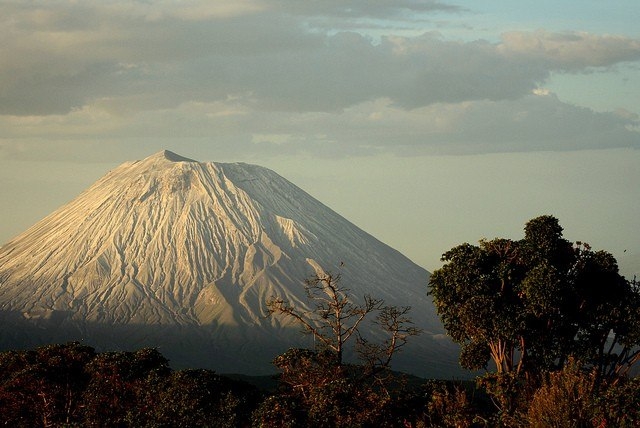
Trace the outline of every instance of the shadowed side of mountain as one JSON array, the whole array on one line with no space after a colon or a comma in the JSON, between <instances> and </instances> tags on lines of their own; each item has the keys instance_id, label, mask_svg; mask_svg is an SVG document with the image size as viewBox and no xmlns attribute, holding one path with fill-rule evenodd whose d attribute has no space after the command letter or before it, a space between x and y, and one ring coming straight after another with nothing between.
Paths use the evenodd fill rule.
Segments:
<instances>
[{"instance_id":1,"label":"shadowed side of mountain","mask_svg":"<svg viewBox=\"0 0 640 428\"><path fill-rule=\"evenodd\" d=\"M29 349L52 343L64 343L76 341L95 347L99 351L129 351L147 347L156 348L168 359L174 369L197 368L208 368L220 373L241 373L249 375L267 375L277 371L271 363L275 357L292 347L313 348L313 338L302 334L299 328L287 328L273 335L265 335L256 331L254 335L239 327L193 326L134 324L107 324L92 322L76 322L69 320L69 313L47 313L36 319L26 319L23 313L0 311L0 321L4 327L0 331L0 349L7 350ZM393 369L425 377L446 379L470 377L469 372L462 371L456 361L441 357L455 351L448 339L431 339L427 344L409 343L394 361ZM357 358L351 352L346 359L355 362Z\"/></svg>"}]
</instances>

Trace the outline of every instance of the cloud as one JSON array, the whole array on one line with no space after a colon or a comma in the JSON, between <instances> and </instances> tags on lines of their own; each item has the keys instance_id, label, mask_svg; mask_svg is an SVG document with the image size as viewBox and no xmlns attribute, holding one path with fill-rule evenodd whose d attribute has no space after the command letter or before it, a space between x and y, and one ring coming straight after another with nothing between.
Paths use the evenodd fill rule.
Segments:
<instances>
[{"instance_id":1,"label":"cloud","mask_svg":"<svg viewBox=\"0 0 640 428\"><path fill-rule=\"evenodd\" d=\"M520 32L510 32L502 35L502 42L497 49L507 57L521 57L526 61L534 61L539 62L551 69L572 72L581 71L593 67L608 67L620 62L640 60L640 40L630 39L625 37L612 35L596 35L583 32L574 32L556 33L540 30L532 33Z\"/></svg>"},{"instance_id":2,"label":"cloud","mask_svg":"<svg viewBox=\"0 0 640 428\"><path fill-rule=\"evenodd\" d=\"M453 154L473 154L495 152L554 151L630 147L640 149L639 118L626 112L602 113L560 102L554 95L538 95L532 94L517 100L487 100L436 104L407 111L397 106L388 99L380 99L352 107L339 114L306 114L293 121L297 126L287 125L285 121L272 118L269 131L277 135L288 132L288 143L299 150L303 147L314 155L370 155L378 153L393 153L398 155ZM305 144L301 137L309 134L323 136ZM283 149L281 142L276 148Z\"/></svg>"},{"instance_id":3,"label":"cloud","mask_svg":"<svg viewBox=\"0 0 640 428\"><path fill-rule=\"evenodd\" d=\"M480 40L471 42L445 40L435 32L416 37L385 36L380 41L356 32L325 33L309 31L304 21L316 14L338 13L346 8L360 15L365 12L375 16L389 10L429 11L446 8L438 2L405 1L295 2L246 0L239 2L186 2L178 8L175 2L143 3L115 2L36 2L28 7L19 2L0 5L0 27L5 35L0 55L11 60L0 64L0 114L60 114L104 97L134 99L139 109L156 109L191 101L209 102L223 100L232 93L250 92L263 108L297 111L330 111L385 97L409 109L437 103L487 99L492 100L513 99L530 93L554 71L574 72L640 59L640 41L621 37L592 35L583 33L506 33L498 44Z\"/></svg>"},{"instance_id":4,"label":"cloud","mask_svg":"<svg viewBox=\"0 0 640 428\"><path fill-rule=\"evenodd\" d=\"M83 3L41 2L38 7L15 3L0 4L0 28L4 34L0 55L11 60L0 64L0 114L49 114L64 113L100 98L122 96L161 100L172 99L177 104L191 99L193 93L203 93L210 99L224 98L234 83L232 78L246 62L246 57L252 58L253 66L271 52L308 49L310 44L320 44L321 40L296 28L296 23L279 15L259 16L254 13L224 18L218 16L204 20L186 20L181 17L190 9L168 10L159 9L154 16L149 15L155 9L141 11L138 3L131 7L128 2L87 2ZM208 79L203 81L188 81L193 78ZM250 88L249 82L242 82L242 86ZM146 108L158 107L152 104Z\"/></svg>"},{"instance_id":5,"label":"cloud","mask_svg":"<svg viewBox=\"0 0 640 428\"><path fill-rule=\"evenodd\" d=\"M564 103L547 90L537 90L527 96L514 100L483 100L436 104L408 110L385 98L368 101L338 111L324 112L299 112L259 109L252 105L250 93L215 102L188 102L172 108L140 111L132 115L113 114L107 101L80 109L66 115L34 116L16 116L0 118L0 128L8 130L2 157L20 159L29 158L76 157L97 160L130 158L133 147L137 156L142 157L161 148L171 148L188 153L206 153L203 158L251 161L265 156L284 155L305 155L328 158L367 156L389 153L401 156L539 151L560 151L628 147L640 149L640 122L638 115L624 110L602 113ZM13 144L21 149L11 151Z\"/></svg>"},{"instance_id":6,"label":"cloud","mask_svg":"<svg viewBox=\"0 0 640 428\"><path fill-rule=\"evenodd\" d=\"M409 13L416 14L414 13L436 12L440 11L453 12L461 10L460 7L453 5L431 0L328 0L307 2L296 0L279 0L274 2L280 9L289 13L306 16L316 16L320 15L340 17L357 18L365 17L387 19L391 17Z\"/></svg>"},{"instance_id":7,"label":"cloud","mask_svg":"<svg viewBox=\"0 0 640 428\"><path fill-rule=\"evenodd\" d=\"M640 60L640 41L624 37L584 33L506 32L498 42L449 40L432 31L418 36L373 36L353 23L356 16L384 25L384 18L462 12L459 8L436 1L404 0L331 0L316 2L285 0L113 2L67 2L55 1L11 2L0 3L1 57L11 59L0 63L0 138L3 156L26 156L41 150L46 141L107 142L111 147L133 143L146 148L152 139L207 144L229 155L304 152L327 156L362 155L384 151L398 153L471 153L485 151L559 150L601 147L638 147L638 120L634 112L600 113L563 103L543 87L551 73L582 73ZM315 18L334 28L312 27ZM348 24L354 31L338 30Z\"/></svg>"}]
</instances>

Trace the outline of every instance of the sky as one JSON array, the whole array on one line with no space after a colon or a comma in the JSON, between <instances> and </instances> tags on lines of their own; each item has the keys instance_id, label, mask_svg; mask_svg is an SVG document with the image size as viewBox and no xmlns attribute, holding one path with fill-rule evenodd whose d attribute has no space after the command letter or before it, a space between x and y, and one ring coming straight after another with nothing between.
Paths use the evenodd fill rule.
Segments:
<instances>
[{"instance_id":1,"label":"sky","mask_svg":"<svg viewBox=\"0 0 640 428\"><path fill-rule=\"evenodd\" d=\"M525 222L539 215L550 214L559 218L567 239L585 241L616 256L625 275L640 274L640 21L640 4L635 0L528 1L414 0L139 0L0 0L0 242L5 242L70 200L116 165L166 149L202 161L255 163L272 169L371 234L431 271L441 266L440 255L457 244L499 237L520 239Z\"/></svg>"}]
</instances>

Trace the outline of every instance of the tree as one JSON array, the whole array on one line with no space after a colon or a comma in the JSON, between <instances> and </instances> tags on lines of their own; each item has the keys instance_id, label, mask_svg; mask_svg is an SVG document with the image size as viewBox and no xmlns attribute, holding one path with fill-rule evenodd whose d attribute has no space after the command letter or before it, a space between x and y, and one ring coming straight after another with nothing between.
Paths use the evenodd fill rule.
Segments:
<instances>
[{"instance_id":1,"label":"tree","mask_svg":"<svg viewBox=\"0 0 640 428\"><path fill-rule=\"evenodd\" d=\"M494 361L498 373L520 371L523 360L517 361L516 349L525 347L522 326L524 315L516 286L522 277L522 269L515 261L517 257L517 243L509 240L495 240L491 241L481 241L479 246L463 244L454 248L443 255L442 260L447 262L442 268L434 272L430 280L431 293L438 312L448 333L454 341L462 345L460 360L462 367L475 370L485 367L490 357Z\"/></svg>"},{"instance_id":2,"label":"tree","mask_svg":"<svg viewBox=\"0 0 640 428\"><path fill-rule=\"evenodd\" d=\"M302 325L305 333L311 334L325 347L332 351L338 365L342 364L345 343L349 341L358 331L360 324L370 312L381 309L382 301L364 295L364 305L354 304L344 288L339 285L341 277L330 273L322 273L305 280L305 291L314 308L308 311L295 307L282 298L272 298L267 304L270 314L280 314L294 319Z\"/></svg>"},{"instance_id":3,"label":"tree","mask_svg":"<svg viewBox=\"0 0 640 428\"><path fill-rule=\"evenodd\" d=\"M341 276L329 273L319 273L305 281L305 291L309 301L310 310L298 307L281 298L273 298L266 304L270 314L292 318L302 326L305 333L313 335L318 348L312 350L292 349L274 359L274 363L281 372L279 394L271 400L269 406L261 408L254 417L262 422L279 420L284 422L276 426L358 426L368 423L380 422L382 409L390 400L389 390L391 383L386 381L390 375L389 368L393 355L405 345L409 337L419 334L419 330L413 326L408 315L409 307L385 306L383 301L365 295L359 305L347 289L340 284ZM361 331L361 327L374 312L376 316L374 323L387 337L381 343L368 340ZM344 352L350 343L354 343L363 365L344 364Z\"/></svg>"},{"instance_id":4,"label":"tree","mask_svg":"<svg viewBox=\"0 0 640 428\"><path fill-rule=\"evenodd\" d=\"M250 426L250 416L262 397L259 391L247 383L230 379L208 370L187 370L174 372L169 368L167 360L155 349L146 348L133 352L109 352L97 354L92 347L74 343L48 345L25 351L9 351L0 353L0 424L13 427L90 426L154 426L189 427L195 426L236 427Z\"/></svg>"},{"instance_id":5,"label":"tree","mask_svg":"<svg viewBox=\"0 0 640 428\"><path fill-rule=\"evenodd\" d=\"M419 329L415 328L407 315L410 307L385 306L382 300L365 295L362 304L356 304L348 289L340 284L341 276L330 273L319 273L305 280L305 291L312 307L308 310L293 306L289 301L276 297L269 300L267 304L270 315L277 314L292 318L302 326L305 333L313 335L314 339L323 348L331 351L338 366L343 364L345 345L353 338L360 346L360 355L372 365L388 367L394 353L406 344L408 337L420 334ZM382 344L374 344L361 335L359 328L368 315L377 312L376 323L390 337Z\"/></svg>"},{"instance_id":6,"label":"tree","mask_svg":"<svg viewBox=\"0 0 640 428\"><path fill-rule=\"evenodd\" d=\"M155 397L148 397L146 392L154 387L171 373L168 361L157 349L145 348L134 352L107 352L99 354L85 367L85 371L90 375L90 380L84 392L83 400L84 406L84 420L87 425L108 426L126 426L130 425L139 426L138 419L145 418L148 411L156 407L155 401L145 402L145 399L155 400Z\"/></svg>"},{"instance_id":7,"label":"tree","mask_svg":"<svg viewBox=\"0 0 640 428\"><path fill-rule=\"evenodd\" d=\"M596 380L624 374L640 357L637 346L640 342L640 293L637 286L620 275L615 257L604 251L593 251L588 244L580 242L573 244L564 238L558 220L551 216L540 216L526 223L524 239L517 241L507 239L481 240L478 246L464 243L443 254L442 261L446 263L431 276L429 286L438 312L449 335L462 346L460 361L464 368L476 369L485 368L491 359L502 381L532 378L542 371L562 368L571 354L588 366L596 369Z\"/></svg>"},{"instance_id":8,"label":"tree","mask_svg":"<svg viewBox=\"0 0 640 428\"><path fill-rule=\"evenodd\" d=\"M70 425L80 421L82 410L82 393L89 380L83 368L96 356L93 348L74 342L60 345L49 345L26 351L9 351L0 354L0 418L3 424L20 427Z\"/></svg>"},{"instance_id":9,"label":"tree","mask_svg":"<svg viewBox=\"0 0 640 428\"><path fill-rule=\"evenodd\" d=\"M190 369L173 372L156 382L145 391L146 402L154 404L146 407L143 417L134 425L143 426L186 427L210 427L225 428L250 426L250 417L252 412L257 406L260 398L256 388L241 381L237 381L217 374L211 370L197 369Z\"/></svg>"}]
</instances>

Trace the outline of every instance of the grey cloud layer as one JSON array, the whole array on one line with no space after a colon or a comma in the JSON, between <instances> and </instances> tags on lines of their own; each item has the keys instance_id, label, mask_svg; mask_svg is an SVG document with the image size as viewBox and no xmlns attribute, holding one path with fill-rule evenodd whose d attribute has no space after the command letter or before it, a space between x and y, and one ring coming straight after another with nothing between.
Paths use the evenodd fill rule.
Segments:
<instances>
[{"instance_id":1,"label":"grey cloud layer","mask_svg":"<svg viewBox=\"0 0 640 428\"><path fill-rule=\"evenodd\" d=\"M101 138L112 139L141 138L145 130L167 136L167 122L152 124L163 117L174 124L171 135L219 137L251 150L296 151L321 147L320 151L355 153L422 147L424 151L474 152L490 146L493 150L570 149L609 145L638 146L637 120L636 116L598 113L564 104L553 98L530 95L554 72L582 72L640 59L640 40L584 33L516 32L504 34L500 43L451 41L429 31L418 37L389 36L376 41L356 32L327 33L308 28L310 20L325 15L337 21L355 16L381 17L409 12L458 11L456 7L433 1L403 0L301 2L251 0L235 2L185 2L181 9L173 3L84 2L78 4L63 2L6 2L0 5L0 28L4 36L0 57L11 59L0 63L0 115L8 115L4 120L4 146L24 138ZM37 128L10 116L46 116ZM595 124L597 128L580 142L575 135ZM100 126L91 119L106 113ZM599 145L595 138L607 136Z\"/></svg>"},{"instance_id":2,"label":"grey cloud layer","mask_svg":"<svg viewBox=\"0 0 640 428\"><path fill-rule=\"evenodd\" d=\"M457 6L430 0L398 0L394 1L384 0L329 0L317 1L281 0L274 3L287 12L304 16L313 16L322 15L346 18L357 18L366 17L386 19L392 16L402 15L406 13L418 13L444 11L450 12L460 10Z\"/></svg>"}]
</instances>

